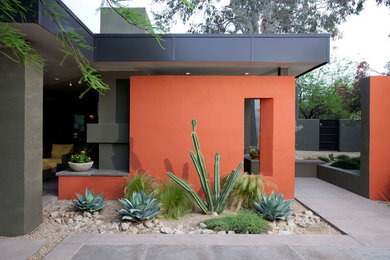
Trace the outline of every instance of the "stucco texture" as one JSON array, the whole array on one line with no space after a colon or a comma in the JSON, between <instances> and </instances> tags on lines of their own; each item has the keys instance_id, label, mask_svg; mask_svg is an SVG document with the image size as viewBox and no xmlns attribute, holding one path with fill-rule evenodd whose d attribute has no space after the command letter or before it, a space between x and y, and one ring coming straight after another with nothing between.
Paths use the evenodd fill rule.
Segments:
<instances>
[{"instance_id":1,"label":"stucco texture","mask_svg":"<svg viewBox=\"0 0 390 260\"><path fill-rule=\"evenodd\" d=\"M390 110L389 93L390 87L390 77L370 77L370 123L369 166L369 187L370 199L377 200L390 200L390 166L389 162L390 148L390 140L389 136L390 122L388 119L388 114Z\"/></svg>"},{"instance_id":2,"label":"stucco texture","mask_svg":"<svg viewBox=\"0 0 390 260\"><path fill-rule=\"evenodd\" d=\"M200 190L198 177L189 155L189 151L193 149L191 138L192 127L190 122L193 118L197 119L198 125L197 132L199 137L201 150L205 159L206 166L211 180L213 176L214 158L216 152L220 153L220 167L222 175L230 173L244 159L244 102L246 98L261 98L260 172L277 185L276 192L283 192L286 198L294 198L294 156L295 134L295 77L257 76L132 76L130 82L130 176L136 171L143 171L163 179L167 179L166 172L172 172L176 175L186 180Z\"/></svg>"}]
</instances>

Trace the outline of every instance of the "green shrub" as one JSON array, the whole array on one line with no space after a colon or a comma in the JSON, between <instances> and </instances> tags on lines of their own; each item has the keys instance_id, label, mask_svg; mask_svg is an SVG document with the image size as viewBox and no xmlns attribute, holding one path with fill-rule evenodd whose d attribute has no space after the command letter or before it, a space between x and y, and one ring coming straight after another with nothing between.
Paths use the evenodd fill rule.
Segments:
<instances>
[{"instance_id":1,"label":"green shrub","mask_svg":"<svg viewBox=\"0 0 390 260\"><path fill-rule=\"evenodd\" d=\"M129 175L127 182L124 192L124 198L130 200L133 193L133 192L137 192L138 193L143 192L148 196L153 195L160 185L158 179L146 173L140 173L136 172L131 178Z\"/></svg>"},{"instance_id":2,"label":"green shrub","mask_svg":"<svg viewBox=\"0 0 390 260\"><path fill-rule=\"evenodd\" d=\"M269 220L284 219L288 216L293 212L290 206L292 201L290 200L284 201L283 198L283 193L276 195L274 191L272 191L269 197L265 195L260 196L259 198L259 202L258 204L255 200L254 202L254 206L259 215L261 215L265 217L265 218Z\"/></svg>"},{"instance_id":3,"label":"green shrub","mask_svg":"<svg viewBox=\"0 0 390 260\"><path fill-rule=\"evenodd\" d=\"M254 155L259 155L260 153L259 149L255 148L253 148L249 150L249 154Z\"/></svg>"},{"instance_id":4,"label":"green shrub","mask_svg":"<svg viewBox=\"0 0 390 260\"><path fill-rule=\"evenodd\" d=\"M165 218L171 218L176 219L181 216L191 213L194 207L194 204L187 191L186 191L181 187L174 182L170 180L170 181L161 186L157 191L156 195L157 199L162 205L161 209L163 214Z\"/></svg>"},{"instance_id":5,"label":"green shrub","mask_svg":"<svg viewBox=\"0 0 390 260\"><path fill-rule=\"evenodd\" d=\"M326 157L318 156L317 158L322 161L326 162L326 163L330 162L330 159Z\"/></svg>"},{"instance_id":6,"label":"green shrub","mask_svg":"<svg viewBox=\"0 0 390 260\"><path fill-rule=\"evenodd\" d=\"M360 170L360 165L351 159L347 159L343 160L338 160L329 165L331 166L343 169L352 170Z\"/></svg>"},{"instance_id":7,"label":"green shrub","mask_svg":"<svg viewBox=\"0 0 390 260\"><path fill-rule=\"evenodd\" d=\"M359 155L359 157L355 157L351 158L351 160L358 164L360 168L361 160Z\"/></svg>"},{"instance_id":8,"label":"green shrub","mask_svg":"<svg viewBox=\"0 0 390 260\"><path fill-rule=\"evenodd\" d=\"M261 234L271 229L268 222L253 212L247 211L241 211L236 215L230 215L223 217L218 217L207 220L203 223L207 225L207 228L216 230L217 231L221 230L228 231L233 231L236 233L244 234L248 232L248 233L253 234Z\"/></svg>"},{"instance_id":9,"label":"green shrub","mask_svg":"<svg viewBox=\"0 0 390 260\"><path fill-rule=\"evenodd\" d=\"M271 184L270 182L264 181L261 175L252 175L245 173L240 174L227 200L227 205L231 208L235 208L236 211L239 211L241 207L248 209L254 209L253 202L261 195L265 193L266 186L270 186ZM226 182L226 176L223 180L223 183Z\"/></svg>"},{"instance_id":10,"label":"green shrub","mask_svg":"<svg viewBox=\"0 0 390 260\"><path fill-rule=\"evenodd\" d=\"M330 161L334 161L335 159L334 154L329 154L328 156Z\"/></svg>"},{"instance_id":11,"label":"green shrub","mask_svg":"<svg viewBox=\"0 0 390 260\"><path fill-rule=\"evenodd\" d=\"M351 159L348 155L342 154L340 155L339 155L335 157L337 161L338 160L342 160Z\"/></svg>"}]
</instances>

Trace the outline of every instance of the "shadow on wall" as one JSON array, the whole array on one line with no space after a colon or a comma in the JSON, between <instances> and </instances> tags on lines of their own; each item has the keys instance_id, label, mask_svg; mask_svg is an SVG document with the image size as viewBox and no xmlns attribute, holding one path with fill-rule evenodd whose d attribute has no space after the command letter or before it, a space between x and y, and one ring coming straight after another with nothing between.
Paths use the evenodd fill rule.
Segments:
<instances>
[{"instance_id":1,"label":"shadow on wall","mask_svg":"<svg viewBox=\"0 0 390 260\"><path fill-rule=\"evenodd\" d=\"M188 182L189 176L188 170L189 172L189 167L188 163L184 163L182 170L182 174L180 175L181 174L177 175L182 177L179 177L183 179L187 182ZM175 172L172 165L169 159L165 158L167 159L164 159L164 164L166 171L166 172L170 172L175 174L176 176L177 174L176 170Z\"/></svg>"},{"instance_id":2,"label":"shadow on wall","mask_svg":"<svg viewBox=\"0 0 390 260\"><path fill-rule=\"evenodd\" d=\"M130 137L129 144L129 151L131 164L130 165L131 169L135 171L133 172L138 171L145 172L143 168L142 167L141 163L138 156L134 153L134 138L132 137Z\"/></svg>"},{"instance_id":3,"label":"shadow on wall","mask_svg":"<svg viewBox=\"0 0 390 260\"><path fill-rule=\"evenodd\" d=\"M383 186L385 187L384 190L381 191L381 200L388 201L390 201L390 172L389 172L387 181L385 185Z\"/></svg>"}]
</instances>

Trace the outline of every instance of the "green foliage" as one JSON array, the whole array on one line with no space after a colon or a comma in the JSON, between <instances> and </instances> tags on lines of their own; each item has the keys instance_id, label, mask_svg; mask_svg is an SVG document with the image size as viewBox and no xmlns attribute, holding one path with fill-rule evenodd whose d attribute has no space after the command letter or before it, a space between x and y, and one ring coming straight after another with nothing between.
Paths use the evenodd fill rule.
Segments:
<instances>
[{"instance_id":1,"label":"green foliage","mask_svg":"<svg viewBox=\"0 0 390 260\"><path fill-rule=\"evenodd\" d=\"M318 69L297 78L296 83L298 93L297 97L298 101L299 116L306 119L334 119L349 118L350 114L343 104L343 99L339 94L340 87L342 87L344 92L352 91L351 90L355 82L355 64L350 61L344 60L332 60L332 63L326 65Z\"/></svg>"},{"instance_id":2,"label":"green foliage","mask_svg":"<svg viewBox=\"0 0 390 260\"><path fill-rule=\"evenodd\" d=\"M128 220L132 222L136 222L151 219L155 217L160 211L161 204L156 204L155 202L156 200L153 195L148 198L144 192L139 193L134 191L131 197L131 200L125 199L119 199L119 202L125 207L121 209L117 209L117 212L122 216L122 220Z\"/></svg>"},{"instance_id":3,"label":"green foliage","mask_svg":"<svg viewBox=\"0 0 390 260\"><path fill-rule=\"evenodd\" d=\"M216 230L233 231L236 233L244 234L248 232L250 234L260 234L265 232L271 229L268 222L255 213L248 211L241 211L236 215L230 215L223 217L218 217L207 220L203 223L207 225L207 228Z\"/></svg>"},{"instance_id":4,"label":"green foliage","mask_svg":"<svg viewBox=\"0 0 390 260\"><path fill-rule=\"evenodd\" d=\"M265 194L266 186L271 186L271 183L267 182L263 179L261 175L252 175L245 173L240 174L227 200L227 205L231 208L235 208L236 211L239 211L241 207L248 209L253 209L253 202L261 195ZM226 176L223 180L223 184L226 180Z\"/></svg>"},{"instance_id":5,"label":"green foliage","mask_svg":"<svg viewBox=\"0 0 390 260\"><path fill-rule=\"evenodd\" d=\"M355 162L355 163L359 165L360 168L361 161L360 156L358 157L354 157L350 159Z\"/></svg>"},{"instance_id":6,"label":"green foliage","mask_svg":"<svg viewBox=\"0 0 390 260\"><path fill-rule=\"evenodd\" d=\"M258 204L255 200L254 205L254 206L256 210L259 214L263 216L267 219L272 220L280 219L284 219L288 216L293 212L290 206L292 201L291 200L283 201L283 193L276 195L274 191L273 190L268 198L266 195L259 196L259 202Z\"/></svg>"},{"instance_id":7,"label":"green foliage","mask_svg":"<svg viewBox=\"0 0 390 260\"><path fill-rule=\"evenodd\" d=\"M191 212L194 208L194 204L191 198L187 192L181 187L174 182L170 181L163 185L159 188L156 194L157 199L161 204L162 213L165 218L176 219Z\"/></svg>"},{"instance_id":8,"label":"green foliage","mask_svg":"<svg viewBox=\"0 0 390 260\"><path fill-rule=\"evenodd\" d=\"M85 194L84 196L83 196L77 193L76 194L78 198L78 200L73 200L73 202L76 208L82 211L87 211L92 212L97 211L101 209L105 206L105 202L102 199L102 197L103 193L99 193L96 197L92 189L90 192L86 187Z\"/></svg>"},{"instance_id":9,"label":"green foliage","mask_svg":"<svg viewBox=\"0 0 390 260\"><path fill-rule=\"evenodd\" d=\"M53 21L59 32L56 38L61 41L62 45L60 50L64 55L60 63L62 65L67 58L71 57L77 65L82 75L78 84L85 83L87 87L84 92L80 93L80 98L91 89L93 89L102 95L109 90L109 86L103 82L99 73L90 63L81 50L92 50L93 46L88 45L83 35L74 30L70 29L66 21L69 15L62 5L57 1L37 0L42 8L42 12ZM13 23L18 16L24 23L26 13L28 10L28 6L34 3L33 0L29 3L25 1L15 0L0 0L0 54L16 62L23 61L27 66L30 62L40 67L44 67L44 61L42 57L35 53L29 42L24 39L24 34L18 29L9 25L9 22ZM102 6L107 4L131 25L139 27L145 30L155 37L160 45L161 38L158 34L160 31L138 13L122 5L121 0L102 0ZM179 1L188 8L193 7L186 0ZM5 48L9 49L10 53L3 51Z\"/></svg>"},{"instance_id":10,"label":"green foliage","mask_svg":"<svg viewBox=\"0 0 390 260\"><path fill-rule=\"evenodd\" d=\"M25 66L30 66L31 63L40 68L42 68L44 64L44 59L39 55L35 53L29 42L24 39L25 35L20 30L13 27L10 24L1 22L1 13L0 16L0 55L2 55L17 63L23 62ZM0 3L0 8L4 8L2 5L12 2L17 2L10 0L3 0L5 1ZM9 15L13 15L12 10L9 11L12 13L7 13L3 16L9 17ZM9 49L9 52L5 51Z\"/></svg>"},{"instance_id":11,"label":"green foliage","mask_svg":"<svg viewBox=\"0 0 390 260\"><path fill-rule=\"evenodd\" d=\"M339 33L337 26L341 23L350 15L355 14L359 14L363 7L364 0L354 1L334 1L328 0L320 2L307 0L273 1L233 0L227 5L217 0L192 0L193 7L191 9L181 2L174 0L155 0L153 2L164 3L166 8L161 8L159 12L154 14L157 25L162 27L168 31L171 26L176 23L177 17L181 18L182 22L190 26L189 33L196 33L293 33L329 33L336 37ZM199 20L200 16L204 20Z\"/></svg>"},{"instance_id":12,"label":"green foliage","mask_svg":"<svg viewBox=\"0 0 390 260\"><path fill-rule=\"evenodd\" d=\"M350 159L350 157L348 155L342 154L335 157L336 160L343 160Z\"/></svg>"},{"instance_id":13,"label":"green foliage","mask_svg":"<svg viewBox=\"0 0 390 260\"><path fill-rule=\"evenodd\" d=\"M335 159L334 154L329 154L328 156L330 161L334 161Z\"/></svg>"},{"instance_id":14,"label":"green foliage","mask_svg":"<svg viewBox=\"0 0 390 260\"><path fill-rule=\"evenodd\" d=\"M222 213L226 205L226 200L234 185L241 171L243 164L241 161L236 170L233 170L226 179L226 183L222 191L220 185L219 154L217 152L215 156L214 173L214 194L212 194L210 183L203 156L200 150L200 147L196 130L197 124L194 118L192 122L193 131L191 135L195 151L195 155L191 150L190 155L198 174L202 189L206 198L206 203L200 197L186 182L169 172L167 174L170 178L184 188L188 192L189 192L204 213L209 214L215 212Z\"/></svg>"},{"instance_id":15,"label":"green foliage","mask_svg":"<svg viewBox=\"0 0 390 260\"><path fill-rule=\"evenodd\" d=\"M357 163L356 160L357 159L353 160L349 158L347 159L343 159L334 161L330 166L344 169L353 170L360 170L360 164Z\"/></svg>"},{"instance_id":16,"label":"green foliage","mask_svg":"<svg viewBox=\"0 0 390 260\"><path fill-rule=\"evenodd\" d=\"M318 156L317 158L322 161L326 162L326 163L330 162L330 159L328 157Z\"/></svg>"},{"instance_id":17,"label":"green foliage","mask_svg":"<svg viewBox=\"0 0 390 260\"><path fill-rule=\"evenodd\" d=\"M160 186L160 185L157 179L152 176L147 174L148 173L140 173L136 172L132 177L128 176L127 183L124 190L124 198L130 200L134 192L141 193L139 192L143 192L148 196L153 195L155 192Z\"/></svg>"},{"instance_id":18,"label":"green foliage","mask_svg":"<svg viewBox=\"0 0 390 260\"><path fill-rule=\"evenodd\" d=\"M88 154L85 148L79 152L71 155L71 162L78 163L84 163L91 162L92 160L92 159Z\"/></svg>"},{"instance_id":19,"label":"green foliage","mask_svg":"<svg viewBox=\"0 0 390 260\"><path fill-rule=\"evenodd\" d=\"M259 155L260 152L259 149L250 149L249 152L249 154L254 155Z\"/></svg>"}]
</instances>

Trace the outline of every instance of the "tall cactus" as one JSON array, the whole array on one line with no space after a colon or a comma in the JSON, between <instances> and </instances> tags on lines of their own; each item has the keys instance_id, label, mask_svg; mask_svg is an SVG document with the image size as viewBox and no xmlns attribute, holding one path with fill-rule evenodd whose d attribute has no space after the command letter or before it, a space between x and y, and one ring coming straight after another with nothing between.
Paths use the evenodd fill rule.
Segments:
<instances>
[{"instance_id":1,"label":"tall cactus","mask_svg":"<svg viewBox=\"0 0 390 260\"><path fill-rule=\"evenodd\" d=\"M207 172L203 156L201 152L198 137L196 131L197 123L194 118L192 121L192 126L193 130L191 135L195 151L195 153L191 150L190 155L200 180L201 186L206 198L206 202L202 200L198 194L184 181L173 174L169 172L167 174L170 178L181 186L190 193L204 213L209 214L216 212L219 214L223 211L226 205L226 200L234 185L241 171L244 162L239 163L237 170L233 170L228 177L225 186L221 193L220 181L219 154L217 152L215 156L214 173L214 190L212 192L209 180L209 176Z\"/></svg>"}]
</instances>

